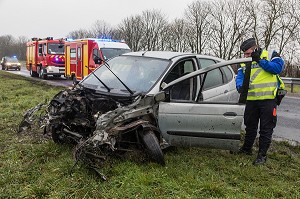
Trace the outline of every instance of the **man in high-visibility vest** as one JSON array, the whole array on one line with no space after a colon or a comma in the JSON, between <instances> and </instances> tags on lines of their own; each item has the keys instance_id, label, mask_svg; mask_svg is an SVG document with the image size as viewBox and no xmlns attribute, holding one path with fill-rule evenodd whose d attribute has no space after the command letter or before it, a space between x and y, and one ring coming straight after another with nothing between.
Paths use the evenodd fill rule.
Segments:
<instances>
[{"instance_id":1,"label":"man in high-visibility vest","mask_svg":"<svg viewBox=\"0 0 300 199\"><path fill-rule=\"evenodd\" d=\"M242 147L240 148L239 153L243 153L248 155L252 155L252 149L257 133L259 123L260 123L259 134L259 148L257 157L253 162L254 165L264 164L267 159L267 152L271 143L273 131L276 125L277 119L276 109L278 102L276 98L277 92L279 88L284 89L284 85L278 74L280 74L284 68L284 61L275 50L271 53L258 47L254 38L250 38L243 42L240 47L244 54L244 57L252 57L250 77L248 92L244 116L244 123L246 127L246 133L244 142ZM242 88L245 72L245 64L241 64L241 66L238 70L236 81L236 87L238 91Z\"/></svg>"}]
</instances>

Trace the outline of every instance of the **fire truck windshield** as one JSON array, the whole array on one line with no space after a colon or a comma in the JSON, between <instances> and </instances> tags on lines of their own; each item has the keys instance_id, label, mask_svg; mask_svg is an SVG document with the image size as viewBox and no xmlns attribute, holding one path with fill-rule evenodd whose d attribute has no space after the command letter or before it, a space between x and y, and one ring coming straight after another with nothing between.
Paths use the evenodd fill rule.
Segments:
<instances>
[{"instance_id":1,"label":"fire truck windshield","mask_svg":"<svg viewBox=\"0 0 300 199\"><path fill-rule=\"evenodd\" d=\"M59 43L49 43L48 46L48 54L64 54L64 45Z\"/></svg>"},{"instance_id":2,"label":"fire truck windshield","mask_svg":"<svg viewBox=\"0 0 300 199\"><path fill-rule=\"evenodd\" d=\"M130 49L113 48L101 48L102 54L103 54L103 58L106 60L110 59L116 56L122 55L122 54L130 52Z\"/></svg>"}]
</instances>

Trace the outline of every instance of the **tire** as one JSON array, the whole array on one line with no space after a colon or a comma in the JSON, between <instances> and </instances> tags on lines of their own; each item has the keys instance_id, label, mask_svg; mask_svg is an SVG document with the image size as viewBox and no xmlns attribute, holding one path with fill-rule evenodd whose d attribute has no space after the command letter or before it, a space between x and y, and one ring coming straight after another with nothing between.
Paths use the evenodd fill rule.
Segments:
<instances>
[{"instance_id":1,"label":"tire","mask_svg":"<svg viewBox=\"0 0 300 199\"><path fill-rule=\"evenodd\" d=\"M166 165L165 164L164 156L162 151L158 140L156 136L153 131L149 130L148 130L141 133L141 138L142 140L147 153L151 159L155 161L157 163L162 165Z\"/></svg>"},{"instance_id":2,"label":"tire","mask_svg":"<svg viewBox=\"0 0 300 199\"><path fill-rule=\"evenodd\" d=\"M53 75L53 77L58 78L62 77L60 76L62 75Z\"/></svg>"},{"instance_id":3,"label":"tire","mask_svg":"<svg viewBox=\"0 0 300 199\"><path fill-rule=\"evenodd\" d=\"M45 75L43 71L44 71L42 68L42 66L40 66L39 69L39 77L42 79L47 79L47 75L46 74Z\"/></svg>"},{"instance_id":4,"label":"tire","mask_svg":"<svg viewBox=\"0 0 300 199\"><path fill-rule=\"evenodd\" d=\"M73 81L73 85L77 85L79 81L77 81L77 79L74 75L72 79Z\"/></svg>"},{"instance_id":5,"label":"tire","mask_svg":"<svg viewBox=\"0 0 300 199\"><path fill-rule=\"evenodd\" d=\"M30 71L29 69L30 73L29 71L31 77L37 77L38 76L37 72L36 72L32 70L32 66L30 66Z\"/></svg>"},{"instance_id":6,"label":"tire","mask_svg":"<svg viewBox=\"0 0 300 199\"><path fill-rule=\"evenodd\" d=\"M52 126L53 127L49 129L51 129L51 136L53 141L58 144L62 144L66 143L65 136L63 133L62 134L56 126L56 128Z\"/></svg>"}]
</instances>

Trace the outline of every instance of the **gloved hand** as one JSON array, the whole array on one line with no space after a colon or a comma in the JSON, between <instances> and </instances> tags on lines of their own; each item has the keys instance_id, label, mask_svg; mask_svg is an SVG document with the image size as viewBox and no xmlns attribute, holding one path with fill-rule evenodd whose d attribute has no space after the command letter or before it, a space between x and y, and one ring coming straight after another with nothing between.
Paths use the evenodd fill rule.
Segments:
<instances>
[{"instance_id":1,"label":"gloved hand","mask_svg":"<svg viewBox=\"0 0 300 199\"><path fill-rule=\"evenodd\" d=\"M259 48L257 49L256 49L251 53L252 61L256 61L258 63L260 60L260 56L262 52L262 50L263 49Z\"/></svg>"},{"instance_id":2,"label":"gloved hand","mask_svg":"<svg viewBox=\"0 0 300 199\"><path fill-rule=\"evenodd\" d=\"M280 56L275 50L272 52L272 56L271 59L275 57L280 57Z\"/></svg>"}]
</instances>

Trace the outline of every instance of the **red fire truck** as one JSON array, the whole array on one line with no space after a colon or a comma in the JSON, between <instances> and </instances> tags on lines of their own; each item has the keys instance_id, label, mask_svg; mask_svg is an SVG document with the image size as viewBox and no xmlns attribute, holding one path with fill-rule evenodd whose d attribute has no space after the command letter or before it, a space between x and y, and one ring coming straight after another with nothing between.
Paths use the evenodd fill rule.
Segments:
<instances>
[{"instance_id":1,"label":"red fire truck","mask_svg":"<svg viewBox=\"0 0 300 199\"><path fill-rule=\"evenodd\" d=\"M108 39L102 39L89 38L85 39L81 39L75 40L69 42L65 42L65 54L66 58L65 63L65 76L68 78L72 78L74 83L81 80L97 67L103 63L102 59L105 61L113 57L120 55L124 53L130 52L130 49L126 43L120 41ZM95 63L95 60L101 60L98 62Z\"/></svg>"},{"instance_id":2,"label":"red fire truck","mask_svg":"<svg viewBox=\"0 0 300 199\"><path fill-rule=\"evenodd\" d=\"M48 37L44 39L36 38L32 38L32 41L27 43L26 60L26 67L30 72L31 77L38 77L46 79L48 75L52 75L55 77L59 77L65 74L65 64L64 47L65 39L53 39L52 37Z\"/></svg>"}]
</instances>

